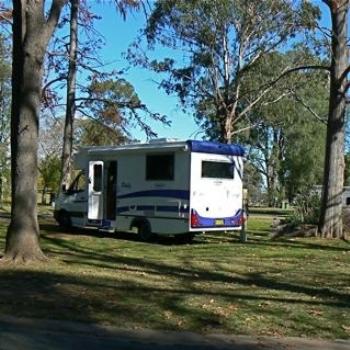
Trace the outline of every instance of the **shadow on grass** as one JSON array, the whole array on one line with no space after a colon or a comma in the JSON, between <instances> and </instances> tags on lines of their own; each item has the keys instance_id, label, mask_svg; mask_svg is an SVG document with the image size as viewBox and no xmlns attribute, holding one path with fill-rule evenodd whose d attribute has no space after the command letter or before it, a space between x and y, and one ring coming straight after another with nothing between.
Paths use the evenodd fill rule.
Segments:
<instances>
[{"instance_id":1,"label":"shadow on grass","mask_svg":"<svg viewBox=\"0 0 350 350\"><path fill-rule=\"evenodd\" d=\"M102 320L108 323L113 323L125 327L141 326L162 329L177 329L176 324L164 317L164 311L178 312L177 305L181 303L182 295L186 294L185 290L171 290L143 287L135 283L108 279L85 277L35 271L0 271L0 312L15 316L60 319L89 322L97 322ZM195 312L191 309L191 319L202 320L202 326L214 318L206 312L200 309Z\"/></svg>"},{"instance_id":2,"label":"shadow on grass","mask_svg":"<svg viewBox=\"0 0 350 350\"><path fill-rule=\"evenodd\" d=\"M335 289L321 286L307 285L302 285L297 283L291 283L280 280L269 278L263 273L257 273L251 272L238 275L233 275L229 272L219 272L214 269L201 269L192 266L190 261L184 261L181 266L175 266L151 260L146 259L107 254L77 246L74 244L61 239L50 237L45 237L47 241L55 244L63 249L65 255L69 252L77 260L66 260L68 264L84 265L123 271L130 269L149 273L172 277L180 281L183 286L192 285L195 280L209 284L216 283L222 283L226 285L239 286L247 288L253 285L271 291L285 292L305 295L314 298L318 298L323 300L309 301L311 303L336 306L350 308L350 294L344 293ZM305 303L305 301L297 298L284 299L282 298L278 301L284 301L287 303ZM240 295L239 298L250 299L249 295Z\"/></svg>"},{"instance_id":3,"label":"shadow on grass","mask_svg":"<svg viewBox=\"0 0 350 350\"><path fill-rule=\"evenodd\" d=\"M248 240L246 244L259 247L263 246L270 247L279 247L283 248L287 247L291 247L314 250L348 252L350 248L341 247L333 245L323 245L302 240L283 240L271 241L268 236L269 231L268 229L257 232L253 230L248 230L247 233ZM45 231L49 234L54 234L74 236L84 236L100 238L107 238L135 242L139 242L140 240L139 236L135 233L125 232L114 232L102 231L92 228L72 228L65 232L56 224L52 223L45 223L40 225L40 229ZM184 242L174 237L158 236L151 242L146 244L156 244L168 246L189 244L194 245L204 245L216 243L226 243L241 244L239 237L240 231L235 231L234 233L218 232L205 235L200 234L195 236L194 240L190 243ZM349 240L345 242L349 244Z\"/></svg>"},{"instance_id":4,"label":"shadow on grass","mask_svg":"<svg viewBox=\"0 0 350 350\"><path fill-rule=\"evenodd\" d=\"M53 234L75 236L83 236L99 238L108 238L112 239L129 241L134 242L139 242L141 241L139 237L136 233L126 232L112 232L104 231L93 228L70 228L68 231L62 232L62 228L55 224L48 223L40 224L40 229L46 231L49 235ZM145 242L145 244L149 244L170 245L180 245L195 244L193 245L202 244L200 245L214 243L215 241L220 242L232 242L237 241L238 237L230 233L218 232L219 233L212 234L204 239L204 236L201 234L195 236L192 242L184 242L180 239L176 237L168 236L162 236L158 235L149 243Z\"/></svg>"},{"instance_id":5,"label":"shadow on grass","mask_svg":"<svg viewBox=\"0 0 350 350\"><path fill-rule=\"evenodd\" d=\"M67 235L72 236L83 236L99 238L103 238L120 239L120 234L113 232L103 231L93 228L77 228L73 227L69 229L65 230L60 227L57 224L45 223L40 225L40 229L45 231L49 234L56 234L59 236L63 236ZM121 234L127 240L134 241L138 241L138 238L136 234L128 233L126 232Z\"/></svg>"},{"instance_id":6,"label":"shadow on grass","mask_svg":"<svg viewBox=\"0 0 350 350\"><path fill-rule=\"evenodd\" d=\"M329 244L330 240L326 240L327 244L324 245L310 242L310 237L307 241L302 238L296 240L286 239L274 240L266 239L262 239L253 234L250 235L248 231L248 239L249 243L255 244L257 245L269 247L292 247L306 249L314 250L321 251L319 250L326 251L330 251L349 252L350 248L333 245ZM336 243L345 241L341 240L334 240L330 242Z\"/></svg>"},{"instance_id":7,"label":"shadow on grass","mask_svg":"<svg viewBox=\"0 0 350 350\"><path fill-rule=\"evenodd\" d=\"M181 278L186 282L181 286L173 287L151 286L130 280L122 281L117 278L110 278L83 276L35 271L8 271L0 270L0 312L14 316L59 319L89 322L105 322L124 327L136 327L160 329L182 329L204 331L209 328L224 328L225 319L211 310L200 306L191 305L185 301L191 297L208 298L215 298L222 297L229 302L249 309L252 315L261 314L262 310L258 305L259 302L312 305L325 305L335 307L349 308L349 296L342 293L321 288L312 288L273 281L254 274L239 278L229 278L213 273L201 274L199 278L205 281L218 281L235 283L246 287L252 283L271 290L280 290L311 295L320 297L324 300L303 300L299 295L294 298L272 297L250 294L246 288L244 293L228 291L203 290L199 287L195 287L186 275L188 271L181 269L172 269L166 268L168 273ZM158 268L160 273L164 273L162 265L152 264L152 269ZM138 263L150 267L146 262L140 260ZM135 262L128 261L135 266Z\"/></svg>"},{"instance_id":8,"label":"shadow on grass","mask_svg":"<svg viewBox=\"0 0 350 350\"><path fill-rule=\"evenodd\" d=\"M125 233L117 234L90 229L76 229L64 234L58 226L50 223L44 223L40 228L46 232L42 237L46 245L46 252L59 258L61 270L41 271L0 268L0 312L20 316L60 319L93 322L107 322L123 327L200 330L205 331L208 327L246 333L244 328L235 329L234 324L226 327L224 318L209 308L201 307L209 300L219 298L230 304L236 304L248 311L250 315L258 315L264 312L271 315L283 305L290 305L296 308L319 307L326 307L337 315L348 314L350 306L350 296L346 289L314 283L311 276L306 284L302 278L288 281L285 273L268 275L272 271L235 273L223 267L219 255L216 263L200 267L192 261L192 246L179 248L191 252L184 257L175 256L177 266L172 259L143 258L142 253L152 251L152 244L137 244L138 250L145 249L138 257L123 256L123 249L108 248L110 241L106 240L104 247L84 246L86 240L76 240L74 236L81 236L132 241L138 241L137 235ZM302 241L274 242L251 236L248 231L248 246L253 248L286 246L317 250L324 249L337 251L345 248L324 246ZM198 250L212 249L214 243L225 240L238 243L235 237L220 234L195 239L194 246L198 245ZM350 285L349 275L343 274L342 286ZM264 310L258 305L263 302L275 305ZM170 237L160 244L169 245L176 244ZM293 315L283 314L272 317L282 317L287 319ZM200 304L189 302L193 299L200 300ZM251 263L252 271L260 271ZM170 251L159 246L159 251ZM322 322L315 320L320 328ZM257 259L256 266L260 265ZM221 254L225 252L223 247Z\"/></svg>"},{"instance_id":9,"label":"shadow on grass","mask_svg":"<svg viewBox=\"0 0 350 350\"><path fill-rule=\"evenodd\" d=\"M151 284L126 278L127 270L123 273L124 278L103 275L87 276L77 274L27 270L0 270L0 313L13 315L12 316L56 319L87 322L101 322L125 328L182 329L203 332L214 329L239 333L248 332L243 326L225 325L226 319L211 309L201 306L212 298L221 298L232 304L249 311L250 315L276 313L276 308L262 310L258 303L265 302L272 304L290 304L302 307L317 306L329 306L335 308L343 308L343 313L347 312L350 305L349 295L325 288L303 286L272 280L260 274L245 274L239 277L228 276L222 273L169 266L161 263L149 262L142 259L134 259L122 257L111 257L105 254L99 254L94 260L102 262L108 259L115 264L114 269L126 265L132 268L171 277L179 281L174 285ZM295 297L269 296L255 291L250 288L252 284L271 291L282 291L295 293ZM233 283L237 288L233 290L229 288L222 289L214 282ZM211 288L206 288L194 283L194 279L214 283ZM202 298L199 305L187 301L192 298ZM317 299L304 299L305 295L319 298ZM282 317L287 320L293 315L284 314ZM315 320L315 330L322 324Z\"/></svg>"},{"instance_id":10,"label":"shadow on grass","mask_svg":"<svg viewBox=\"0 0 350 350\"><path fill-rule=\"evenodd\" d=\"M280 305L292 305L302 309L306 307L328 307L337 313L348 313L350 306L350 295L337 287L326 287L321 284L303 283L302 279L288 282L282 274L271 276L267 273L258 272L233 273L222 268L220 264L200 267L194 265L190 255L185 258L176 257L178 265L174 266L171 261L138 257L123 256L123 251L104 251L101 247L94 249L93 245L88 247L75 240L74 235L109 238L136 241L137 235L127 234L121 238L110 233L93 230L74 230L69 234L74 239L68 239L56 225L46 224L40 227L49 233L42 235L47 247L46 252L58 257L65 273L14 269L0 269L0 312L18 316L59 319L93 322L105 322L124 327L139 327L143 328L200 330L213 329L236 331L243 334L247 331L243 328L234 329L234 323L229 326L225 325L226 320L214 311L201 306L209 300L219 298L230 304L238 305L253 315L266 314L273 314ZM258 305L265 302L276 306L264 310ZM193 299L201 300L199 305L188 301ZM145 244L147 250L151 249L153 245ZM281 315L287 319L293 315ZM102 271L94 268L102 268L109 272ZM135 279L135 274L143 277ZM266 242L259 242L251 244L262 244ZM350 281L344 279L344 285ZM196 242L200 248L201 242Z\"/></svg>"}]
</instances>

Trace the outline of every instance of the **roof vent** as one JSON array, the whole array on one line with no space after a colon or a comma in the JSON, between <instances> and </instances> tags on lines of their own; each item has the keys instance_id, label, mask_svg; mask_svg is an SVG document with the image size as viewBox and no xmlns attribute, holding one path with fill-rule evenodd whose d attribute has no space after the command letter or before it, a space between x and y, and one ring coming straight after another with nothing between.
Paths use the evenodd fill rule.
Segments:
<instances>
[{"instance_id":1,"label":"roof vent","mask_svg":"<svg viewBox=\"0 0 350 350\"><path fill-rule=\"evenodd\" d=\"M166 143L175 142L179 140L176 138L155 138L157 139L153 139L148 142L151 144L155 144Z\"/></svg>"}]
</instances>

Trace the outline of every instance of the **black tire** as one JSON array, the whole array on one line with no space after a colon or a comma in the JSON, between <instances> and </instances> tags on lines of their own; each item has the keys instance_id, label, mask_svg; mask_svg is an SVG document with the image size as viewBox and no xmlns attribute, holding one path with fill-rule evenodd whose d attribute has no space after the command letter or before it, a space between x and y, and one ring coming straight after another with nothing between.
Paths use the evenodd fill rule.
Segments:
<instances>
[{"instance_id":1,"label":"black tire","mask_svg":"<svg viewBox=\"0 0 350 350\"><path fill-rule=\"evenodd\" d=\"M59 226L65 230L67 230L71 228L72 226L71 218L68 212L64 211L61 211L58 216L58 222Z\"/></svg>"},{"instance_id":2,"label":"black tire","mask_svg":"<svg viewBox=\"0 0 350 350\"><path fill-rule=\"evenodd\" d=\"M148 222L143 222L138 225L138 234L140 238L141 241L148 242L152 241L155 237L155 234L152 233L150 225Z\"/></svg>"}]
</instances>

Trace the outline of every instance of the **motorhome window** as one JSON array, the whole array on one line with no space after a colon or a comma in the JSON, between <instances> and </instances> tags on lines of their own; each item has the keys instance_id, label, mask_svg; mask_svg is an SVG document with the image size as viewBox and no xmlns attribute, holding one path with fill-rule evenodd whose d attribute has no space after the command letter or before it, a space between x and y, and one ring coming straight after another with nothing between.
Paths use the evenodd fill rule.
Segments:
<instances>
[{"instance_id":1,"label":"motorhome window","mask_svg":"<svg viewBox=\"0 0 350 350\"><path fill-rule=\"evenodd\" d=\"M71 185L67 192L70 193L75 193L84 191L86 187L86 177L84 173L85 172L80 172L75 179Z\"/></svg>"},{"instance_id":2,"label":"motorhome window","mask_svg":"<svg viewBox=\"0 0 350 350\"><path fill-rule=\"evenodd\" d=\"M346 200L346 204L347 206L350 205L350 197L347 197Z\"/></svg>"},{"instance_id":3,"label":"motorhome window","mask_svg":"<svg viewBox=\"0 0 350 350\"><path fill-rule=\"evenodd\" d=\"M102 191L102 165L100 164L95 164L94 167L94 172L93 185L93 189L95 192L99 192Z\"/></svg>"},{"instance_id":4,"label":"motorhome window","mask_svg":"<svg viewBox=\"0 0 350 350\"><path fill-rule=\"evenodd\" d=\"M174 180L174 154L163 154L159 155L146 155L146 180Z\"/></svg>"},{"instance_id":5,"label":"motorhome window","mask_svg":"<svg viewBox=\"0 0 350 350\"><path fill-rule=\"evenodd\" d=\"M84 173L82 171L77 178L76 186L76 190L77 192L81 192L85 190L87 181L86 182L86 177Z\"/></svg>"},{"instance_id":6,"label":"motorhome window","mask_svg":"<svg viewBox=\"0 0 350 350\"><path fill-rule=\"evenodd\" d=\"M229 179L233 179L234 177L234 163L223 162L215 161L202 161L202 169L201 174L202 178L210 178Z\"/></svg>"}]
</instances>

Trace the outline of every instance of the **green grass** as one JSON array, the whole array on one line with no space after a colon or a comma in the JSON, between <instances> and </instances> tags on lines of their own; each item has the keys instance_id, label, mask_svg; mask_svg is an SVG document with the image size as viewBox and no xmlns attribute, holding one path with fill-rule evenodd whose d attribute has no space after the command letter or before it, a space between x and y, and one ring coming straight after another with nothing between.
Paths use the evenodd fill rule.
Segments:
<instances>
[{"instance_id":1,"label":"green grass","mask_svg":"<svg viewBox=\"0 0 350 350\"><path fill-rule=\"evenodd\" d=\"M249 212L250 214L261 215L266 215L283 216L287 216L293 213L293 208L285 209L280 208L262 207L256 207L250 206L249 208Z\"/></svg>"},{"instance_id":2,"label":"green grass","mask_svg":"<svg viewBox=\"0 0 350 350\"><path fill-rule=\"evenodd\" d=\"M90 230L77 230L69 234L62 233L48 217L42 219L42 231L41 245L50 259L49 263L23 266L0 266L0 313L9 315L93 322L127 328L142 328L188 330L199 332L220 332L238 334L314 337L319 338L350 338L350 244L342 241L311 239L295 239L281 242L269 240L271 217L251 217L248 226L248 243L243 244L238 241L239 234L209 234L195 238L193 244L180 245L167 238L155 243L142 243L132 234L108 234ZM0 222L0 251L3 251L7 219L3 218Z\"/></svg>"}]
</instances>

